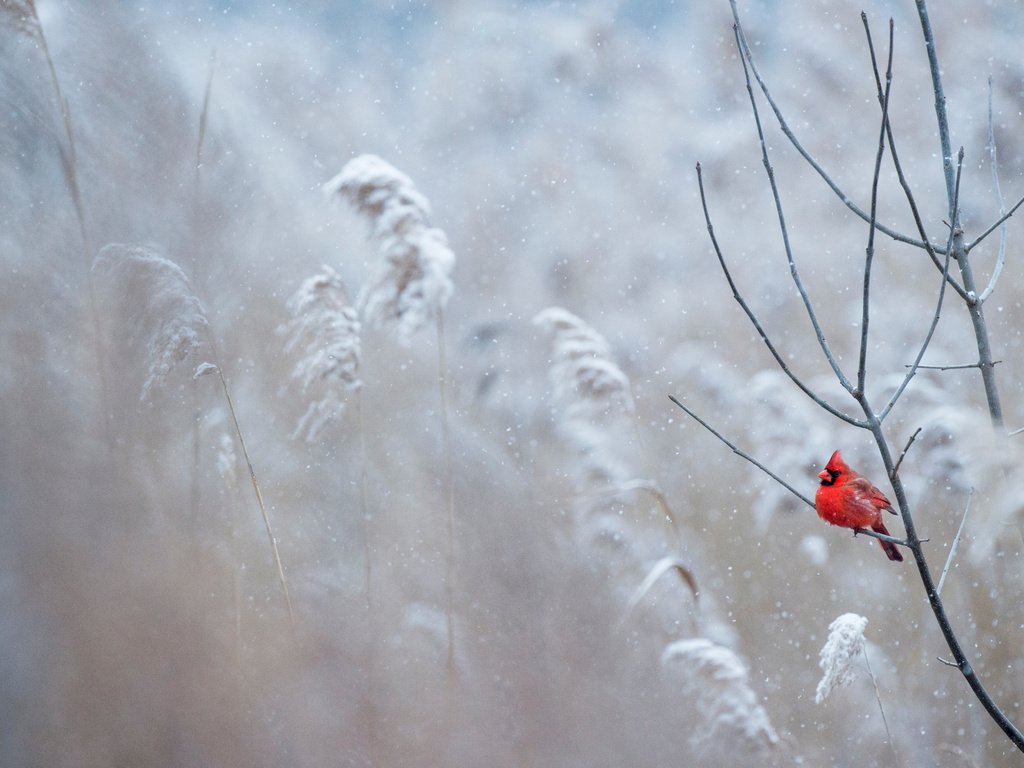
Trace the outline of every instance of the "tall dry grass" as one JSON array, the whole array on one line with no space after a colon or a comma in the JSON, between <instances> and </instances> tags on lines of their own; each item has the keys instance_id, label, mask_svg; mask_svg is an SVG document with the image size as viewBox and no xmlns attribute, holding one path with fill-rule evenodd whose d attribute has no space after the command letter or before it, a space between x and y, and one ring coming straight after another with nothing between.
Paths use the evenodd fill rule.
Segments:
<instances>
[{"instance_id":1,"label":"tall dry grass","mask_svg":"<svg viewBox=\"0 0 1024 768\"><path fill-rule=\"evenodd\" d=\"M368 221L377 246L379 259L369 280L360 290L357 303L361 315L369 325L394 329L402 345L410 345L413 336L435 321L436 325L438 358L438 387L440 399L440 422L444 460L445 528L446 532L445 575L448 677L453 680L456 670L454 611L455 552L454 473L447 405L447 366L445 356L443 311L454 289L449 276L455 260L443 230L430 226L430 204L406 175L376 155L366 154L350 160L337 175L323 186L328 196L340 196Z\"/></svg>"},{"instance_id":2,"label":"tall dry grass","mask_svg":"<svg viewBox=\"0 0 1024 768\"><path fill-rule=\"evenodd\" d=\"M110 318L113 337L123 340L123 348L145 362L146 372L140 391L140 399L145 400L151 396L155 387L164 386L175 367L202 351L218 362L202 362L193 367L192 379L213 375L218 381L231 418L231 422L245 461L269 541L289 618L295 620L285 572L265 501L242 433L233 399L215 349L205 312L182 269L174 262L148 247L139 245L109 244L101 249L94 262L94 270L105 282L106 300L119 310Z\"/></svg>"},{"instance_id":3,"label":"tall dry grass","mask_svg":"<svg viewBox=\"0 0 1024 768\"><path fill-rule=\"evenodd\" d=\"M108 330L117 473L99 472L105 454L97 389L83 384L94 364L80 256L78 225L54 138L64 138L44 59L22 31L6 36L0 80L0 261L2 395L0 609L2 765L416 765L732 765L849 762L888 765L892 758L866 676L816 706L817 659L838 602L869 620L871 663L899 753L927 765L1013 765L934 657L938 639L915 609L913 585L874 561L875 546L821 529L670 409L667 392L693 398L801 489L812 491L818 451L840 444L872 474L868 449L796 407L722 297L720 277L709 268L689 168L699 155L717 195L743 206L744 226L720 233L743 258L735 273L785 340L798 338L785 281L752 265L772 255L760 225L768 220L747 162L752 147L728 45L728 9L705 5L681 18L664 5L657 34L623 9L450 5L400 19L371 8L336 39L328 18L280 8L277 18L160 18L123 5L37 3L74 122L79 180L94 242L140 242L183 267L220 353L200 347L156 376L144 401L154 327L128 318L127 293L98 304ZM1018 604L1020 529L1015 448L993 456L970 426L977 402L951 407L963 373L924 371L889 423L899 439L924 426L902 467L938 556L957 532L971 486L975 500L942 594L986 656L998 696L1010 700L1021 687ZM861 8L782 3L750 19L748 33L789 56L766 62L778 82L799 82L822 97L805 104L808 139L855 167L864 92L833 88L860 59L859 38L835 24ZM293 379L297 358L331 345L328 334L286 351L275 329L292 321L287 299L325 260L351 289L362 340L357 392L343 379ZM778 168L803 194L787 208L807 255L809 290L826 297L823 323L844 329L859 310L846 289L860 257L835 241L862 242L862 226L826 209L812 179ZM878 326L891 332L872 359L898 373L918 332L915 311L930 304L930 276L912 260L880 250ZM362 150L398 164L430 198L394 178L353 217L326 211L317 182ZM530 319L552 305L568 307L604 341L587 343L606 360L554 398L552 337ZM983 71L1015 50L1013 9L982 9L964 19L936 15L945 36L985 29L984 54L962 45L950 73ZM1019 381L1012 258L994 339L1006 345L1000 380ZM1012 76L996 74L996 133L1011 188L1018 141L1012 130ZM202 361L217 365L195 383L200 420L197 524L188 518L192 373ZM288 439L310 404L331 396L346 404L311 442ZM410 249L432 254L443 240L458 244L459 273L409 267ZM409 244L365 221L389 194L398 199L392 220L416 235ZM959 362L957 319L942 319L932 362ZM274 534L252 520L242 432ZM632 409L614 388L609 409L586 402L591 384L626 379ZM297 620L288 628L268 535L278 546ZM195 211L196 115L205 115L199 211ZM893 117L922 140L907 143L907 159L930 143L910 111ZM210 47L219 51L214 97L203 110ZM950 83L951 103L971 104L969 76ZM367 611L365 544L371 542L373 594ZM446 666L454 655L459 694L449 702ZM416 301L451 297L441 312L415 311ZM443 522L450 493L458 503L452 531ZM984 191L976 186L964 201L987 210ZM443 313L444 362L433 336ZM963 135L983 135L983 122L966 121ZM918 89L917 74L906 71L899 88ZM576 438L560 420L579 416ZM660 660L679 641L686 654Z\"/></svg>"}]
</instances>

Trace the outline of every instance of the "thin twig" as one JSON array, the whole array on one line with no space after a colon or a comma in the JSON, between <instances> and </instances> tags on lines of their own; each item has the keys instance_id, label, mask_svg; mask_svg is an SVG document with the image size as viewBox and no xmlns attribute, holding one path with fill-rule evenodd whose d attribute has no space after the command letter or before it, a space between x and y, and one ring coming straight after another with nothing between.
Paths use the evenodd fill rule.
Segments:
<instances>
[{"instance_id":1,"label":"thin twig","mask_svg":"<svg viewBox=\"0 0 1024 768\"><path fill-rule=\"evenodd\" d=\"M752 464L781 485L806 504L812 508L816 507L813 501L799 492L792 486L757 460L739 448L711 426L674 396L669 394L669 399L691 417L728 447L734 453Z\"/></svg>"},{"instance_id":2,"label":"thin twig","mask_svg":"<svg viewBox=\"0 0 1024 768\"><path fill-rule=\"evenodd\" d=\"M952 251L951 247L947 247L943 268L943 273L935 310L931 323L913 364L910 368L899 386L878 416L879 422L883 422L915 375L926 352L939 322L947 284ZM958 200L964 153L961 146L958 158L954 203L958 206ZM949 245L951 245L956 230L951 228Z\"/></svg>"},{"instance_id":3,"label":"thin twig","mask_svg":"<svg viewBox=\"0 0 1024 768\"><path fill-rule=\"evenodd\" d=\"M796 385L806 395L818 405L841 420L854 426L864 427L863 423L834 407L814 392L792 371L763 328L755 314L740 294L728 267L714 231L709 212L703 182L702 167L698 162L696 166L700 196L707 229L718 260L735 299L753 325L779 367Z\"/></svg>"},{"instance_id":4,"label":"thin twig","mask_svg":"<svg viewBox=\"0 0 1024 768\"><path fill-rule=\"evenodd\" d=\"M956 224L954 196L954 174L949 125L946 110L946 103L935 41L925 0L915 0L924 38L934 92L936 113L947 193L947 201L952 220Z\"/></svg>"},{"instance_id":5,"label":"thin twig","mask_svg":"<svg viewBox=\"0 0 1024 768\"><path fill-rule=\"evenodd\" d=\"M951 244L948 240L944 251L932 245L930 239L927 235L917 203L903 169L897 150L890 120L886 117L885 123L891 158L900 184L903 190L921 240L919 245L924 248L933 264L939 271L945 274L945 278L962 299L968 298L966 292L945 268L936 253L948 254ZM867 41L879 105L883 107L885 97L869 24L866 13L861 12L861 17ZM893 22L890 17L890 53L892 50Z\"/></svg>"},{"instance_id":6,"label":"thin twig","mask_svg":"<svg viewBox=\"0 0 1024 768\"><path fill-rule=\"evenodd\" d=\"M789 238L789 234L773 167L770 161L759 112L751 83L747 61L743 53L743 45L741 41L739 27L737 23L734 27L734 34L742 63L746 85L758 136L762 159L772 193L784 248L791 276L801 298L819 344L829 364L841 385L848 391L852 392L854 388L842 371L828 344L796 265Z\"/></svg>"},{"instance_id":7,"label":"thin twig","mask_svg":"<svg viewBox=\"0 0 1024 768\"><path fill-rule=\"evenodd\" d=\"M959 670L981 704L1017 748L1024 751L1024 737L993 700L970 663L951 623L935 584L922 547L922 541L918 536L901 478L892 471L894 464L880 421L874 414L866 397L862 394L858 399L863 409L883 462L889 474L906 531L908 546L912 554L929 603L941 632L956 662L953 666Z\"/></svg>"},{"instance_id":8,"label":"thin twig","mask_svg":"<svg viewBox=\"0 0 1024 768\"><path fill-rule=\"evenodd\" d=\"M969 512L974 491L973 486L969 492L968 498L963 517L960 525L951 545L949 554L945 565L941 574L939 582L936 589L937 593L941 595L945 579L953 561L960 541Z\"/></svg>"},{"instance_id":9,"label":"thin twig","mask_svg":"<svg viewBox=\"0 0 1024 768\"><path fill-rule=\"evenodd\" d=\"M988 133L991 173L1001 216L1005 213L1005 203L999 180L997 150L995 141L992 103L993 99L993 82L990 74L988 81ZM978 301L984 303L993 292L1004 265L1005 261L1007 238L1007 232L1005 223L1000 226L1000 236L996 262L988 285L978 297Z\"/></svg>"},{"instance_id":10,"label":"thin twig","mask_svg":"<svg viewBox=\"0 0 1024 768\"><path fill-rule=\"evenodd\" d=\"M992 358L984 319L974 291L974 283L959 224L958 202L960 170L953 179L952 162L948 147L948 125L934 40L924 0L916 0L927 49L936 98L936 108L943 145L943 157L949 203L951 240L945 251L946 259L937 310L925 341L912 369L884 413L888 413L916 371L937 323L948 277L949 254L954 250L978 344L980 361L986 365L982 370L993 425L1001 427L1002 417L991 365ZM906 493L899 476L895 474L891 451L882 427L882 420L872 407L865 392L847 387L861 407L865 417L863 425L871 432L890 477L907 536L906 545L912 553L924 589L937 623L961 673L980 703L1018 749L1024 751L1024 737L993 700L973 668L962 647L936 588L914 523ZM672 401L739 455L757 466L810 505L808 500L741 451L673 397ZM734 30L747 73L746 61L750 55L741 34L734 0L729 0L736 23ZM774 179L762 142L762 152L775 194ZM748 75L747 83L760 133L760 126ZM962 150L958 166L962 168ZM781 210L777 205L782 223Z\"/></svg>"},{"instance_id":11,"label":"thin twig","mask_svg":"<svg viewBox=\"0 0 1024 768\"><path fill-rule=\"evenodd\" d=\"M739 21L739 16L734 0L730 0L734 21L742 44L741 55L749 64L760 89L775 115L780 128L791 144L804 159L810 165L845 206L864 221L868 221L868 214L856 205L803 146L799 141L785 119L780 109L771 94L757 67ZM928 244L920 240L916 240L889 227L876 222L877 229L897 241L923 248Z\"/></svg>"},{"instance_id":12,"label":"thin twig","mask_svg":"<svg viewBox=\"0 0 1024 768\"><path fill-rule=\"evenodd\" d=\"M996 360L988 364L979 362L969 364L951 365L942 366L932 365L917 365L918 370L929 370L944 371L970 369L980 368L985 365L992 366L1002 363L1002 360ZM913 366L908 364L903 367L909 368Z\"/></svg>"},{"instance_id":13,"label":"thin twig","mask_svg":"<svg viewBox=\"0 0 1024 768\"><path fill-rule=\"evenodd\" d=\"M907 540L876 532L870 529L860 528L852 528L854 537L862 535L905 547L911 547L911 543Z\"/></svg>"},{"instance_id":14,"label":"thin twig","mask_svg":"<svg viewBox=\"0 0 1024 768\"><path fill-rule=\"evenodd\" d=\"M954 257L960 272L961 281L965 294L965 301L971 321L981 362L988 363L992 358L991 344L982 304L979 300L971 263L960 224L956 198L958 183L954 175L950 144L950 132L940 66L936 46L936 41L931 25L926 0L915 0L926 49L935 98L935 110L941 147L953 241ZM1003 430L1002 408L994 370L988 365L979 368L993 428ZM1024 752L1024 737L995 705L978 682L978 688L972 686L987 711L1019 748Z\"/></svg>"},{"instance_id":15,"label":"thin twig","mask_svg":"<svg viewBox=\"0 0 1024 768\"><path fill-rule=\"evenodd\" d=\"M202 103L198 118L197 135L193 165L193 191L191 215L192 219L193 237L198 239L199 233L200 216L202 208L201 186L203 165L203 153L205 145L209 121L210 104L216 60L215 51L211 50L206 81ZM199 284L197 267L200 249L194 245L188 249L191 253L191 277L193 284Z\"/></svg>"},{"instance_id":16,"label":"thin twig","mask_svg":"<svg viewBox=\"0 0 1024 768\"><path fill-rule=\"evenodd\" d=\"M1024 427L1023 427L1012 431L1008 433L1008 436L1014 436L1018 434L1024 433Z\"/></svg>"},{"instance_id":17,"label":"thin twig","mask_svg":"<svg viewBox=\"0 0 1024 768\"><path fill-rule=\"evenodd\" d=\"M898 474L900 467L910 448L923 428L918 427L909 438L905 446L899 456L893 468L892 475L894 476Z\"/></svg>"},{"instance_id":18,"label":"thin twig","mask_svg":"<svg viewBox=\"0 0 1024 768\"><path fill-rule=\"evenodd\" d=\"M979 236L969 244L965 246L965 250L969 252L994 231L1001 226L1010 218L1011 218L1024 203L1024 197L1021 197L1005 214L998 219Z\"/></svg>"},{"instance_id":19,"label":"thin twig","mask_svg":"<svg viewBox=\"0 0 1024 768\"><path fill-rule=\"evenodd\" d=\"M858 392L864 392L866 375L866 360L869 332L870 284L871 272L874 256L874 237L876 228L878 189L881 164L886 144L886 131L888 124L888 112L892 81L893 41L893 24L890 18L889 50L884 93L882 101L882 116L878 144L872 178L869 230L865 261L863 284L861 334L856 388Z\"/></svg>"},{"instance_id":20,"label":"thin twig","mask_svg":"<svg viewBox=\"0 0 1024 768\"><path fill-rule=\"evenodd\" d=\"M903 173L887 113L887 105L890 75L887 70L887 86L883 90L869 24L866 14L862 12L861 16L868 44L878 99L883 111L883 121L886 127L890 150L900 181L920 234L933 263L937 263L937 257L928 238L912 191ZM915 375L918 367L929 345L939 321L947 284L952 286L960 295L966 298L966 293L950 276L949 270L953 244L957 229L951 225L944 253L945 257L942 267L942 280L933 318L914 363L886 406L878 416L879 424L885 419ZM959 190L964 151L960 149L954 197L953 219L958 211ZM889 29L890 47L890 68L893 48L893 22L890 17Z\"/></svg>"},{"instance_id":21,"label":"thin twig","mask_svg":"<svg viewBox=\"0 0 1024 768\"><path fill-rule=\"evenodd\" d=\"M806 504L812 508L816 508L813 501L798 491L792 486L757 460L738 447L711 426L703 419L674 396L669 394L669 399L730 449L734 453L752 464L770 477ZM852 530L855 535L863 535L902 546L909 547L913 546L909 541L878 533L868 529L856 528Z\"/></svg>"}]
</instances>

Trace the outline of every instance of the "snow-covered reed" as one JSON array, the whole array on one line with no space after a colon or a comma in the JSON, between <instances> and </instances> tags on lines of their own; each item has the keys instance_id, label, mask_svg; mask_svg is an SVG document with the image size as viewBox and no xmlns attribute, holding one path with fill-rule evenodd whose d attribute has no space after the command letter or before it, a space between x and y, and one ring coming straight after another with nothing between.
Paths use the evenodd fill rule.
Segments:
<instances>
[{"instance_id":1,"label":"snow-covered reed","mask_svg":"<svg viewBox=\"0 0 1024 768\"><path fill-rule=\"evenodd\" d=\"M536 315L533 321L551 335L552 341L549 374L557 416L557 425L567 440L577 448L592 479L613 485L625 479L629 473L614 456L609 428L618 417L633 415L634 405L629 379L612 359L611 349L603 336L580 318L561 307L549 307Z\"/></svg>"},{"instance_id":2,"label":"snow-covered reed","mask_svg":"<svg viewBox=\"0 0 1024 768\"><path fill-rule=\"evenodd\" d=\"M884 708L877 682L868 658L867 645L864 633L868 622L867 618L854 613L845 613L834 620L830 625L828 638L820 653L819 664L824 674L816 689L815 703L820 704L836 689L849 685L856 676L856 666L862 658L865 671L871 682L892 757L894 766L900 766L900 760Z\"/></svg>"},{"instance_id":3,"label":"snow-covered reed","mask_svg":"<svg viewBox=\"0 0 1024 768\"><path fill-rule=\"evenodd\" d=\"M775 746L780 741L767 715L750 686L746 665L732 650L703 638L692 638L671 643L662 651L662 665L678 679L685 693L691 697L702 720L702 724L694 728L691 742L697 745L705 743L720 744L740 740L744 746L755 752L765 751Z\"/></svg>"},{"instance_id":4,"label":"snow-covered reed","mask_svg":"<svg viewBox=\"0 0 1024 768\"><path fill-rule=\"evenodd\" d=\"M369 221L381 257L372 276L359 293L357 304L361 316L368 325L395 329L400 343L408 345L414 335L432 322L436 323L441 424L446 516L445 590L448 645L447 664L449 684L454 680L455 662L454 629L454 471L448 418L443 310L453 292L450 276L455 260L444 232L430 224L430 204L406 175L375 154L363 154L349 161L338 174L323 186L328 196L338 195Z\"/></svg>"},{"instance_id":5,"label":"snow-covered reed","mask_svg":"<svg viewBox=\"0 0 1024 768\"><path fill-rule=\"evenodd\" d=\"M41 28L35 7L34 0L3 0L0 4L0 19L11 25L20 32L31 37L41 37Z\"/></svg>"},{"instance_id":6,"label":"snow-covered reed","mask_svg":"<svg viewBox=\"0 0 1024 768\"><path fill-rule=\"evenodd\" d=\"M855 677L855 664L863 656L865 648L865 639L864 634L867 624L867 618L853 613L846 613L835 619L830 625L828 638L820 653L819 665L823 671L823 676L817 687L815 701L820 704L836 689L849 685Z\"/></svg>"},{"instance_id":7,"label":"snow-covered reed","mask_svg":"<svg viewBox=\"0 0 1024 768\"><path fill-rule=\"evenodd\" d=\"M301 437L310 442L315 441L326 427L344 412L346 394L362 387L359 375L361 357L360 324L356 311L348 302L345 287L339 275L326 264L319 273L306 279L287 303L292 318L280 327L279 331L287 335L286 352L298 351L299 355L291 374L300 384L304 393L316 395L297 424L291 437Z\"/></svg>"},{"instance_id":8,"label":"snow-covered reed","mask_svg":"<svg viewBox=\"0 0 1024 768\"><path fill-rule=\"evenodd\" d=\"M147 373L142 388L142 399L148 398L154 388L164 384L172 370L203 347L216 359L210 340L207 317L201 303L192 290L185 274L177 264L149 247L137 244L107 244L96 257L92 268L124 314L114 332L127 334L128 346L140 349L147 362ZM214 374L220 384L236 435L245 460L267 534L290 618L294 618L286 577L266 505L245 442L224 372L219 364L204 362L195 368L194 378Z\"/></svg>"},{"instance_id":9,"label":"snow-covered reed","mask_svg":"<svg viewBox=\"0 0 1024 768\"><path fill-rule=\"evenodd\" d=\"M142 345L148 370L139 397L146 399L154 388L164 383L172 370L199 350L204 343L208 323L203 306L193 292L185 274L179 266L153 249L143 245L111 243L101 249L93 264L94 272L112 296L118 299L124 312L129 343Z\"/></svg>"},{"instance_id":10,"label":"snow-covered reed","mask_svg":"<svg viewBox=\"0 0 1024 768\"><path fill-rule=\"evenodd\" d=\"M450 274L455 260L444 231L430 225L430 204L406 175L376 155L365 154L350 160L337 175L324 185L325 193L340 196L369 220L381 257L373 275L360 292L357 303L367 323L382 327L395 327L401 343L408 344L414 335L433 320L449 300L453 290Z\"/></svg>"}]
</instances>

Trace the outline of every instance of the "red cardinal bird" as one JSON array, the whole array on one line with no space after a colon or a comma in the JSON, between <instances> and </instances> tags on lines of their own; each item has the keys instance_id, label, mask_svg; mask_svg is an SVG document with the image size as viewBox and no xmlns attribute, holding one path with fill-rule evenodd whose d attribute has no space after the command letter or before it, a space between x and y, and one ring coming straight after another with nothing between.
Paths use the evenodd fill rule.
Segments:
<instances>
[{"instance_id":1,"label":"red cardinal bird","mask_svg":"<svg viewBox=\"0 0 1024 768\"><path fill-rule=\"evenodd\" d=\"M896 514L891 503L884 494L867 479L853 470L846 464L837 449L831 456L824 470L818 475L821 480L815 499L816 511L820 518L833 525L850 528L868 528L880 534L889 535L881 515L882 509ZM880 545L888 558L893 561L904 561L897 546L890 542L879 540Z\"/></svg>"}]
</instances>

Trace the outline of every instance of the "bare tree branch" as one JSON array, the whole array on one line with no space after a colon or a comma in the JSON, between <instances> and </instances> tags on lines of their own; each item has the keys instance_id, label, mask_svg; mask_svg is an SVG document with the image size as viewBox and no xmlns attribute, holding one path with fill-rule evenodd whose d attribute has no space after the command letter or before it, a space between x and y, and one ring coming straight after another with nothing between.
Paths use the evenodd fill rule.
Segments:
<instances>
[{"instance_id":1,"label":"bare tree branch","mask_svg":"<svg viewBox=\"0 0 1024 768\"><path fill-rule=\"evenodd\" d=\"M946 289L952 249L947 247L939 293L934 314L928 330L914 361L901 383L879 415L879 422L883 422L915 375L926 352L939 322ZM959 153L954 201L958 205L960 181L964 154L962 147ZM950 246L955 235L956 230L951 228L950 237Z\"/></svg>"},{"instance_id":2,"label":"bare tree branch","mask_svg":"<svg viewBox=\"0 0 1024 768\"><path fill-rule=\"evenodd\" d=\"M734 453L747 461L762 471L806 504L812 508L816 507L813 501L799 492L795 488L754 458L738 447L710 425L673 395L669 395L670 400L728 447Z\"/></svg>"},{"instance_id":3,"label":"bare tree branch","mask_svg":"<svg viewBox=\"0 0 1024 768\"><path fill-rule=\"evenodd\" d=\"M918 369L942 371L958 370L979 368L983 365L988 365L993 366L1002 363L1002 360L996 360L986 364L979 362L967 364L951 365L942 366L934 365L919 365ZM911 364L904 367L910 368Z\"/></svg>"},{"instance_id":4,"label":"bare tree branch","mask_svg":"<svg viewBox=\"0 0 1024 768\"><path fill-rule=\"evenodd\" d=\"M707 205L701 166L699 162L696 167L700 196L707 229L718 260L732 292L734 298L748 317L779 367L811 400L836 417L854 426L864 427L863 423L834 407L815 393L791 370L766 333L755 314L739 292L726 263L720 246L714 231Z\"/></svg>"},{"instance_id":5,"label":"bare tree branch","mask_svg":"<svg viewBox=\"0 0 1024 768\"><path fill-rule=\"evenodd\" d=\"M1024 752L1024 737L993 700L971 665L952 626L929 568L902 481L897 471L918 432L911 437L896 463L881 424L916 373L938 323L952 259L957 261L979 351L979 366L982 372L993 425L1002 426L1002 415L992 370L993 366L986 325L976 293L959 220L959 196L964 150L959 153L955 175L949 149L949 130L934 39L924 0L916 0L927 49L935 94L949 204L950 230L937 306L924 342L909 372L880 415L874 411L863 386L851 387L832 357L794 263L779 194L769 159L749 74L753 61L742 34L734 0L729 0L736 23L734 28L765 165L775 202L791 272L822 348L840 382L859 404L865 417L862 422L850 421L869 430L874 438L883 464L889 476L906 532L906 541L892 540L910 549L933 614L954 659L953 665L960 671L980 703L1018 749ZM740 456L756 466L810 506L809 500L761 464L739 449L674 397L672 401ZM888 126L888 94L891 82L891 71L883 92L872 48L872 60L882 108L882 135L888 137L895 156L891 132ZM701 196L708 228L722 267L725 262L714 238L701 180ZM760 326L739 295L727 270L726 275L735 296L760 331ZM781 117L755 70L755 76L781 122ZM864 304L869 301L869 264L866 268ZM874 207L869 221L872 234L869 238L869 261L875 221ZM929 246L918 218L918 225L933 261L935 250ZM908 199L914 208L908 185L904 185ZM870 41L870 32L865 17L865 26ZM865 308L863 319L866 325L868 317ZM813 165L808 154L800 152ZM858 383L863 380L859 368Z\"/></svg>"},{"instance_id":6,"label":"bare tree branch","mask_svg":"<svg viewBox=\"0 0 1024 768\"><path fill-rule=\"evenodd\" d=\"M1002 216L998 219L987 229L971 243L965 246L966 251L969 252L983 240L1015 214L1018 209L1024 204L1024 197L1022 197Z\"/></svg>"},{"instance_id":7,"label":"bare tree branch","mask_svg":"<svg viewBox=\"0 0 1024 768\"><path fill-rule=\"evenodd\" d=\"M924 38L934 92L936 114L942 155L944 176L947 190L947 203L953 225L957 224L956 218L953 214L955 210L954 201L954 172L948 119L946 111L946 99L941 77L941 68L939 64L935 41L925 0L915 0Z\"/></svg>"},{"instance_id":8,"label":"bare tree branch","mask_svg":"<svg viewBox=\"0 0 1024 768\"><path fill-rule=\"evenodd\" d=\"M993 85L991 76L988 78L988 135L991 171L994 186L1001 216L1005 211L1005 204L999 181L997 150L995 141L992 102ZM980 303L985 302L994 290L1005 262L1007 235L1005 221L1000 227L1000 238L996 262L988 285L983 291L978 299Z\"/></svg>"},{"instance_id":9,"label":"bare tree branch","mask_svg":"<svg viewBox=\"0 0 1024 768\"><path fill-rule=\"evenodd\" d=\"M734 453L752 464L810 507L816 509L814 502L809 498L805 496L763 464L738 447L710 425L673 395L669 395L669 399L687 414L723 443ZM869 529L855 528L853 532L855 536L862 535L906 547L911 547L911 541L875 532Z\"/></svg>"},{"instance_id":10,"label":"bare tree branch","mask_svg":"<svg viewBox=\"0 0 1024 768\"><path fill-rule=\"evenodd\" d=\"M863 535L883 541L906 547L911 547L910 542L907 540L876 532L870 529L859 528L852 529L854 536Z\"/></svg>"},{"instance_id":11,"label":"bare tree branch","mask_svg":"<svg viewBox=\"0 0 1024 768\"><path fill-rule=\"evenodd\" d=\"M895 467L880 421L874 414L866 397L861 395L859 400L880 453L883 463L891 480L897 503L906 531L907 546L913 555L930 606L945 640L955 660L955 664L982 705L1018 749L1024 752L1024 737L993 700L974 670L953 628L931 574L914 522L904 487L900 478L895 472Z\"/></svg>"},{"instance_id":12,"label":"bare tree branch","mask_svg":"<svg viewBox=\"0 0 1024 768\"><path fill-rule=\"evenodd\" d=\"M770 92L757 67L739 21L739 16L734 0L730 0L735 27L741 42L741 57L749 64L761 91L774 113L780 128L794 148L817 173L846 207L865 221L869 221L869 215L853 202L824 169L802 145L788 124ZM899 232L892 228L876 222L876 228L894 240L922 248L926 247L926 243L912 238Z\"/></svg>"},{"instance_id":13,"label":"bare tree branch","mask_svg":"<svg viewBox=\"0 0 1024 768\"><path fill-rule=\"evenodd\" d=\"M775 205L785 252L791 275L812 325L819 344L828 362L840 383L846 390L852 392L854 388L843 372L830 348L798 271L793 254L781 200L772 165L769 158L759 113L751 84L747 61L744 55L738 23L734 28L734 34L743 67L747 90L757 131L763 163L767 174Z\"/></svg>"},{"instance_id":14,"label":"bare tree branch","mask_svg":"<svg viewBox=\"0 0 1024 768\"><path fill-rule=\"evenodd\" d=\"M890 18L889 35L889 50L884 95L882 99L882 115L880 131L872 179L869 230L866 251L863 283L861 333L856 391L864 392L866 373L866 360L869 330L870 286L871 271L874 255L874 238L876 227L878 187L882 159L886 144L886 131L888 124L888 113L892 79L893 35L893 24ZM874 53L872 48L872 62L874 66Z\"/></svg>"},{"instance_id":15,"label":"bare tree branch","mask_svg":"<svg viewBox=\"0 0 1024 768\"><path fill-rule=\"evenodd\" d=\"M893 468L893 475L898 474L900 467L910 448L923 428L918 427L911 436L900 454Z\"/></svg>"},{"instance_id":16,"label":"bare tree branch","mask_svg":"<svg viewBox=\"0 0 1024 768\"><path fill-rule=\"evenodd\" d=\"M956 182L953 169L950 145L950 135L945 98L935 41L925 0L915 0L924 39L935 97L935 108L943 159L943 163L953 240L953 257L959 268L962 286L966 294L965 301L971 321L979 354L980 370L992 425L998 429L1003 430L1002 408L994 371L991 365L992 351L982 304L979 300L968 252L956 207ZM983 700L979 698L990 714L996 717L992 702ZM1024 737L1017 731L1018 744L1024 752ZM1002 721L996 718L1001 727L1011 725L1004 716Z\"/></svg>"},{"instance_id":17,"label":"bare tree branch","mask_svg":"<svg viewBox=\"0 0 1024 768\"><path fill-rule=\"evenodd\" d=\"M948 254L951 243L948 239L944 250L934 248L927 235L917 203L903 169L896 147L891 124L886 115L885 124L890 152L900 185L903 190L921 240L921 246L925 249L936 268L944 274L951 287L966 301L967 293L951 275L939 259L937 253ZM861 17L865 32L876 88L879 105L884 107L885 93L883 88L869 24L866 13L862 11ZM893 21L890 17L890 56L892 51Z\"/></svg>"}]
</instances>

